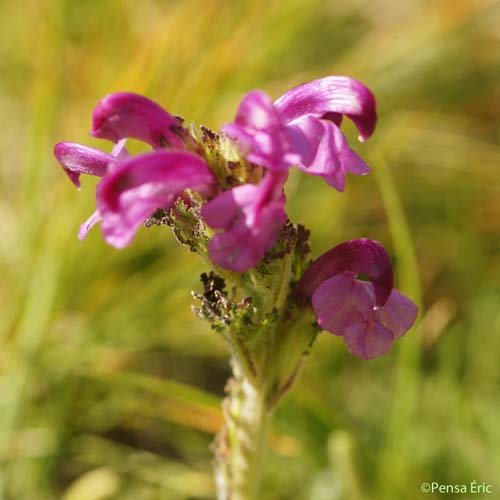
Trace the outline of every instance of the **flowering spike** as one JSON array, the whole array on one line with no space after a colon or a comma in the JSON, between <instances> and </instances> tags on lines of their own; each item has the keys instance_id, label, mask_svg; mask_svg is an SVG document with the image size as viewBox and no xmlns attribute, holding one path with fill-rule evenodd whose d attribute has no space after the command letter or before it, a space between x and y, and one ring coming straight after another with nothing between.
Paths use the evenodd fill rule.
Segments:
<instances>
[{"instance_id":1,"label":"flowering spike","mask_svg":"<svg viewBox=\"0 0 500 500\"><path fill-rule=\"evenodd\" d=\"M288 91L275 102L276 107L285 121L290 122L306 115L311 115L315 117L330 120L339 125L339 115L344 115L350 118L356 125L360 133L359 139L363 141L369 138L374 131L377 118L376 113L376 101L371 91L359 81L345 76L330 76L300 85Z\"/></svg>"},{"instance_id":2,"label":"flowering spike","mask_svg":"<svg viewBox=\"0 0 500 500\"><path fill-rule=\"evenodd\" d=\"M303 300L308 300L316 289L322 282L343 272L348 272L354 274L365 274L371 281L374 289L378 305L384 305L388 298L393 287L393 274L390 259L385 249L378 241L362 238L348 241L332 248L312 263L300 280L297 287L297 295Z\"/></svg>"},{"instance_id":3,"label":"flowering spike","mask_svg":"<svg viewBox=\"0 0 500 500\"><path fill-rule=\"evenodd\" d=\"M372 135L376 121L376 104L372 93L361 83L346 77L327 77L292 89L274 103L263 91L252 91L243 98L233 122L225 126L221 135L192 125L186 130L180 121L148 98L130 93L111 94L100 101L93 114L92 135L115 142L111 155L68 142L57 145L54 152L72 181L79 186L79 174L86 173L103 177L96 187L97 209L79 229L80 240L100 221L106 242L120 249L132 242L140 225L170 225L178 241L206 259L207 253L218 273L202 274L203 294L193 294L202 304L193 310L226 340L231 350L233 373L224 407L225 426L216 440L216 482L218 498L258 498L257 479L271 411L292 385L319 329L312 321L313 310L318 324L324 329L343 338L352 354L368 360L387 353L395 340L407 332L416 319L417 306L393 287L393 273L388 254L379 242L366 239L353 240L334 247L308 266L309 231L286 221L284 185L292 165L309 174L319 176L340 192L345 188L346 172L364 176L370 169L350 147L340 128L345 115L355 123L363 141ZM154 152L130 157L124 145L128 137L152 144Z\"/></svg>"},{"instance_id":4,"label":"flowering spike","mask_svg":"<svg viewBox=\"0 0 500 500\"><path fill-rule=\"evenodd\" d=\"M216 229L224 229L225 231L214 236L209 244L209 253L212 260L218 266L237 272L244 272L256 266L266 252L274 245L287 218L284 209L285 199L283 193L283 186L287 174L274 174L269 172L258 185L245 184L232 189L221 194L212 200L202 208L202 215L209 226Z\"/></svg>"},{"instance_id":5,"label":"flowering spike","mask_svg":"<svg viewBox=\"0 0 500 500\"><path fill-rule=\"evenodd\" d=\"M60 142L54 148L54 154L70 179L77 188L80 188L80 174L87 174L101 177L106 173L108 166L117 160L114 156L94 148L70 142Z\"/></svg>"},{"instance_id":6,"label":"flowering spike","mask_svg":"<svg viewBox=\"0 0 500 500\"><path fill-rule=\"evenodd\" d=\"M185 189L196 191L205 196L211 196L216 186L216 179L201 158L191 153L178 151L160 151L139 155L121 163L99 183L97 190L97 204L99 213L102 218L102 229L106 242L118 248L123 248L131 242L142 223L158 208L168 209Z\"/></svg>"},{"instance_id":7,"label":"flowering spike","mask_svg":"<svg viewBox=\"0 0 500 500\"><path fill-rule=\"evenodd\" d=\"M186 132L182 125L181 120L171 115L155 102L143 96L132 93L116 93L105 96L94 109L91 136L107 139L116 142L124 138L134 138L148 143L156 149L167 147L185 149L184 141L186 137Z\"/></svg>"}]
</instances>

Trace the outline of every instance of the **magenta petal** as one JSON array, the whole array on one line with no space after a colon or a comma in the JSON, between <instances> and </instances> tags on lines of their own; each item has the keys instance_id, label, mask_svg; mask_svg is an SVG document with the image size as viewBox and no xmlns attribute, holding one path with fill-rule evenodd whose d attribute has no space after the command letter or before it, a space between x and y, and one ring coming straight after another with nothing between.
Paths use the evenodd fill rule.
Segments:
<instances>
[{"instance_id":1,"label":"magenta petal","mask_svg":"<svg viewBox=\"0 0 500 500\"><path fill-rule=\"evenodd\" d=\"M342 156L342 164L346 171L352 174L359 175L365 175L371 172L371 169L352 149L348 148L344 152Z\"/></svg>"},{"instance_id":2,"label":"magenta petal","mask_svg":"<svg viewBox=\"0 0 500 500\"><path fill-rule=\"evenodd\" d=\"M373 309L373 300L367 287L371 285L356 280L352 274L348 272L344 272L322 282L312 296L312 303L317 319L318 323L323 329L328 331L337 335L343 335L347 328L357 323L363 322L372 315Z\"/></svg>"},{"instance_id":3,"label":"magenta petal","mask_svg":"<svg viewBox=\"0 0 500 500\"><path fill-rule=\"evenodd\" d=\"M340 192L344 191L345 187L346 177L345 172L348 171L355 174L364 175L371 170L356 153L350 149L345 137L337 125L333 122L311 116L306 116L294 122L295 125L300 128L314 150L314 156L310 163L304 162L298 165L301 170L311 175L317 175L323 177L326 182Z\"/></svg>"},{"instance_id":4,"label":"magenta petal","mask_svg":"<svg viewBox=\"0 0 500 500\"><path fill-rule=\"evenodd\" d=\"M333 170L341 168L341 163L337 153L339 148L338 140L341 138L336 135L337 130L341 133L339 129L332 123L315 118L311 116L307 116L295 122L295 126L300 129L314 150L314 155L310 163L305 162L301 167L302 170L313 175L325 175L331 173Z\"/></svg>"},{"instance_id":5,"label":"magenta petal","mask_svg":"<svg viewBox=\"0 0 500 500\"><path fill-rule=\"evenodd\" d=\"M334 123L309 116L296 122L314 149L315 155L310 163L303 163L298 165L301 170L308 174L322 176L329 185L342 192L345 187L345 171L342 162L342 155L349 150L346 140L339 128Z\"/></svg>"},{"instance_id":6,"label":"magenta petal","mask_svg":"<svg viewBox=\"0 0 500 500\"><path fill-rule=\"evenodd\" d=\"M241 218L235 221L233 225L228 231L215 235L209 243L209 254L212 261L219 266L240 273L245 272L256 266L270 248L275 244L281 230L286 221L286 215L283 208L283 204L279 202L273 202L262 209L259 213L259 222L252 225L248 219Z\"/></svg>"},{"instance_id":7,"label":"magenta petal","mask_svg":"<svg viewBox=\"0 0 500 500\"><path fill-rule=\"evenodd\" d=\"M340 192L344 192L346 183L346 178L344 168L337 170L328 175L323 177L327 184L335 189Z\"/></svg>"},{"instance_id":8,"label":"magenta petal","mask_svg":"<svg viewBox=\"0 0 500 500\"><path fill-rule=\"evenodd\" d=\"M256 130L267 130L281 126L281 121L270 97L263 91L256 90L248 93L244 96L237 110L235 121L240 127L247 127Z\"/></svg>"},{"instance_id":9,"label":"magenta petal","mask_svg":"<svg viewBox=\"0 0 500 500\"><path fill-rule=\"evenodd\" d=\"M264 255L275 243L286 220L284 208L285 199L282 193L283 186L287 175L268 173L258 185L245 185L234 188L221 194L206 204L202 209L202 215L209 226L218 229L225 229L223 233L216 234L209 243L209 255L213 262L218 266L238 272L244 272L256 266Z\"/></svg>"},{"instance_id":10,"label":"magenta petal","mask_svg":"<svg viewBox=\"0 0 500 500\"><path fill-rule=\"evenodd\" d=\"M374 321L369 320L364 322L351 325L345 331L343 336L349 351L354 355L364 359L373 359L381 356L387 353L391 348L394 339L392 333L382 325Z\"/></svg>"},{"instance_id":11,"label":"magenta petal","mask_svg":"<svg viewBox=\"0 0 500 500\"><path fill-rule=\"evenodd\" d=\"M101 181L97 189L97 205L103 221L101 226L106 242L118 248L122 248L131 242L137 230L150 215L158 208L168 209L182 192L187 188L208 196L212 194L216 184L215 178L203 160L199 157L187 152L173 151L159 151L133 157L120 164Z\"/></svg>"},{"instance_id":12,"label":"magenta petal","mask_svg":"<svg viewBox=\"0 0 500 500\"><path fill-rule=\"evenodd\" d=\"M395 338L398 338L404 335L411 327L414 323L418 313L418 309L415 303L395 289L393 289L387 301L384 306L377 309L379 316L379 321L388 329L392 332Z\"/></svg>"},{"instance_id":13,"label":"magenta petal","mask_svg":"<svg viewBox=\"0 0 500 500\"><path fill-rule=\"evenodd\" d=\"M127 138L124 138L120 140L113 146L113 149L111 153L111 155L119 160L125 160L129 158L130 156L125 146L126 142L127 142Z\"/></svg>"},{"instance_id":14,"label":"magenta petal","mask_svg":"<svg viewBox=\"0 0 500 500\"><path fill-rule=\"evenodd\" d=\"M116 248L121 249L129 245L133 240L137 231L148 217L158 208L158 204L150 199L142 199L138 197L135 199L130 196L131 206L126 210L121 211L120 213L110 212L106 212L103 216L101 228L105 241L110 245ZM169 201L172 202L172 197Z\"/></svg>"},{"instance_id":15,"label":"magenta petal","mask_svg":"<svg viewBox=\"0 0 500 500\"><path fill-rule=\"evenodd\" d=\"M250 245L246 244L252 233L248 230L232 231L216 234L210 241L208 247L210 258L215 265L236 272L244 272L252 268L257 264L261 257L258 251L254 250L254 245Z\"/></svg>"},{"instance_id":16,"label":"magenta petal","mask_svg":"<svg viewBox=\"0 0 500 500\"><path fill-rule=\"evenodd\" d=\"M238 108L234 122L226 125L221 129L225 134L238 141L249 161L271 168L286 168L282 161L284 152L279 139L280 119L274 107L271 99L264 92L256 90L248 93L243 98Z\"/></svg>"},{"instance_id":17,"label":"magenta petal","mask_svg":"<svg viewBox=\"0 0 500 500\"><path fill-rule=\"evenodd\" d=\"M352 273L344 272L322 282L312 296L311 302L317 318L318 323L323 329L344 337L351 353L365 359L370 359L383 355L390 350L393 340L403 335L411 326L416 319L417 309L414 303L395 290L392 291L385 305L381 307L375 306L375 298L372 285L367 282L356 280Z\"/></svg>"},{"instance_id":18,"label":"magenta petal","mask_svg":"<svg viewBox=\"0 0 500 500\"><path fill-rule=\"evenodd\" d=\"M116 158L100 150L74 143L68 142L60 142L54 148L54 154L70 179L74 183L76 187L80 188L80 174L87 174L97 176L102 176L106 173L108 166L112 163L116 162Z\"/></svg>"},{"instance_id":19,"label":"magenta petal","mask_svg":"<svg viewBox=\"0 0 500 500\"><path fill-rule=\"evenodd\" d=\"M370 90L360 82L351 78L343 76L330 76L298 86L288 91L276 101L275 105L280 112L283 119L288 123L309 114L319 118L333 119L338 120L335 114L343 114L350 118L355 124L360 132L360 140L366 140L373 134L377 118L375 98Z\"/></svg>"},{"instance_id":20,"label":"magenta petal","mask_svg":"<svg viewBox=\"0 0 500 500\"><path fill-rule=\"evenodd\" d=\"M321 117L321 119L330 121L332 122L339 127L341 126L343 119L343 115L339 113L332 112L328 112Z\"/></svg>"},{"instance_id":21,"label":"magenta petal","mask_svg":"<svg viewBox=\"0 0 500 500\"><path fill-rule=\"evenodd\" d=\"M91 135L117 142L121 139L129 137L149 143L156 149L167 147L184 149L184 139L186 132L179 119L171 115L160 106L146 97L132 93L115 93L106 96L98 104L93 113L93 123Z\"/></svg>"},{"instance_id":22,"label":"magenta petal","mask_svg":"<svg viewBox=\"0 0 500 500\"><path fill-rule=\"evenodd\" d=\"M283 131L283 139L286 152L284 156L284 160L287 165L296 166L303 164L308 164L313 161L315 152L313 146L300 128L294 124L286 126Z\"/></svg>"},{"instance_id":23,"label":"magenta petal","mask_svg":"<svg viewBox=\"0 0 500 500\"><path fill-rule=\"evenodd\" d=\"M78 234L78 238L79 240L83 240L87 235L91 228L102 220L102 219L98 211L95 211L80 227Z\"/></svg>"},{"instance_id":24,"label":"magenta petal","mask_svg":"<svg viewBox=\"0 0 500 500\"><path fill-rule=\"evenodd\" d=\"M376 300L379 305L384 305L393 289L393 275L391 263L388 255L384 248L378 241L362 238L348 241L334 247L315 260L302 276L296 288L296 294L302 301L307 301L322 282L334 276L344 272L350 272L354 274L365 274L370 280L374 288Z\"/></svg>"},{"instance_id":25,"label":"magenta petal","mask_svg":"<svg viewBox=\"0 0 500 500\"><path fill-rule=\"evenodd\" d=\"M245 207L249 207L259 194L259 189L257 185L247 184L246 185L238 186L222 193L215 197L202 207L202 215L207 225L215 229L228 229L234 223L234 219L243 214Z\"/></svg>"}]
</instances>

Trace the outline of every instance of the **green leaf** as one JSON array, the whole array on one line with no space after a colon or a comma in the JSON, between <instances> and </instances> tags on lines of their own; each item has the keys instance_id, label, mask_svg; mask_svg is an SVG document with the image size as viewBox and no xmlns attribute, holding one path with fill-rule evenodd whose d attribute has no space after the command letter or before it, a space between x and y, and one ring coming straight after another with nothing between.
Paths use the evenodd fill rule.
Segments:
<instances>
[{"instance_id":1,"label":"green leaf","mask_svg":"<svg viewBox=\"0 0 500 500\"><path fill-rule=\"evenodd\" d=\"M86 376L93 379L131 389L140 389L163 396L164 397L190 404L195 404L201 407L216 409L220 407L221 401L217 396L189 385L175 381L144 374L133 372L115 372L111 373L96 373L86 374Z\"/></svg>"}]
</instances>

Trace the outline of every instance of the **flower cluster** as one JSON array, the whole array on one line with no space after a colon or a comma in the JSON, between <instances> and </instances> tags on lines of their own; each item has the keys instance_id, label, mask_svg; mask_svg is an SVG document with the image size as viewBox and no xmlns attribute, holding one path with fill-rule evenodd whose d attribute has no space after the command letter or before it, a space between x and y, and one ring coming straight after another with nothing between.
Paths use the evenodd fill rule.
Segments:
<instances>
[{"instance_id":1,"label":"flower cluster","mask_svg":"<svg viewBox=\"0 0 500 500\"><path fill-rule=\"evenodd\" d=\"M227 189L197 138L180 120L146 97L130 93L111 94L100 101L93 113L91 136L112 141L115 145L110 153L73 143L63 142L56 145L55 154L71 181L79 188L81 173L102 177L96 188L96 210L81 227L79 237L84 238L91 227L100 221L105 241L120 249L130 244L140 226L159 209L169 211L180 197L191 204L194 192L201 205L198 216L212 236L206 250L214 265L238 273L245 273L257 266L279 239L286 222L284 187L290 168L297 168L308 174L321 177L339 192L345 190L346 172L365 176L371 169L350 147L340 127L345 116L354 122L362 142L372 135L376 122L376 108L374 96L366 86L348 77L331 76L295 87L275 101L262 91L252 91L242 99L234 121L221 128L223 136L233 141L243 160L259 167L263 175L255 182L243 181ZM360 238L335 247L310 265L297 284L293 297L300 304L311 303L321 327L337 335L342 335L352 353L363 358L373 358L388 352L393 340L404 334L414 322L417 312L416 305L393 288L392 268L386 252L378 242ZM154 148L152 152L130 156L125 146L128 137L142 141ZM361 274L368 276L369 282L356 279Z\"/></svg>"}]
</instances>

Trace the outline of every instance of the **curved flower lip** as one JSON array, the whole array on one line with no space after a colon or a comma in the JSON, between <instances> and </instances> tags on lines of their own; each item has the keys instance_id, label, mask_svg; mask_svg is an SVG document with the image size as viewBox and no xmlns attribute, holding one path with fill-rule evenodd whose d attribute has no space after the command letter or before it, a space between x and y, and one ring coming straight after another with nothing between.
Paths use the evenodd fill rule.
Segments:
<instances>
[{"instance_id":1,"label":"curved flower lip","mask_svg":"<svg viewBox=\"0 0 500 500\"><path fill-rule=\"evenodd\" d=\"M156 149L167 147L185 149L184 142L186 131L182 126L180 119L173 116L152 100L137 94L125 92L108 94L100 101L94 110L93 115L91 136L111 140L115 143L124 138L134 138L148 143Z\"/></svg>"},{"instance_id":2,"label":"curved flower lip","mask_svg":"<svg viewBox=\"0 0 500 500\"><path fill-rule=\"evenodd\" d=\"M354 122L360 133L359 139L363 141L367 139L373 134L377 120L375 96L367 87L357 80L344 76L330 76L303 84L291 89L274 102L285 122L290 122L307 115L330 120L339 125L342 115L346 115Z\"/></svg>"},{"instance_id":3,"label":"curved flower lip","mask_svg":"<svg viewBox=\"0 0 500 500\"><path fill-rule=\"evenodd\" d=\"M102 229L106 241L119 249L128 245L133 239L137 230L147 218L158 208L168 209L185 189L190 189L208 197L214 194L217 185L217 181L205 162L199 157L191 153L180 151L158 151L135 156L117 165L97 186L97 207L102 220Z\"/></svg>"},{"instance_id":4,"label":"curved flower lip","mask_svg":"<svg viewBox=\"0 0 500 500\"><path fill-rule=\"evenodd\" d=\"M376 302L380 307L385 304L393 288L393 272L389 256L383 246L376 240L362 238L348 241L332 248L317 259L305 272L298 283L295 292L298 299L303 302L307 302L319 286L325 281L341 273L348 272L355 275L364 274L369 278L374 288Z\"/></svg>"},{"instance_id":5,"label":"curved flower lip","mask_svg":"<svg viewBox=\"0 0 500 500\"><path fill-rule=\"evenodd\" d=\"M81 187L80 178L80 174L87 174L102 177L107 171L109 165L116 162L117 158L103 151L75 143L69 142L60 142L54 146L54 153L57 159L70 179L77 188Z\"/></svg>"}]
</instances>

